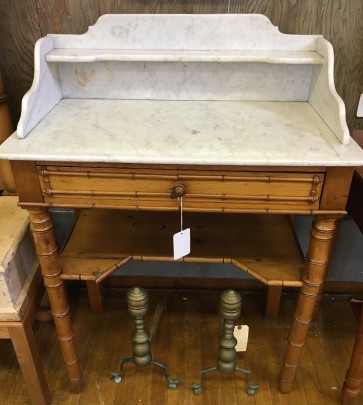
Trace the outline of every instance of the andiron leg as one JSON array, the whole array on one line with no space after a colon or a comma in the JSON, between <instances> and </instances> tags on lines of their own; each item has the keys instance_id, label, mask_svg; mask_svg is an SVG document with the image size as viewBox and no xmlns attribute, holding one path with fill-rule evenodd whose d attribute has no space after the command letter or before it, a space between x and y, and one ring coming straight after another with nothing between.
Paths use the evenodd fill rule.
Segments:
<instances>
[{"instance_id":1,"label":"andiron leg","mask_svg":"<svg viewBox=\"0 0 363 405\"><path fill-rule=\"evenodd\" d=\"M195 394L200 395L202 392L202 387L204 383L206 374L216 370L226 374L229 374L236 371L241 371L246 375L247 391L248 395L254 395L256 390L260 386L255 384L250 384L249 377L251 371L241 368L236 365L236 348L237 340L234 336L233 332L234 332L235 321L239 318L241 311L241 295L231 289L225 291L221 294L219 311L223 321L223 330L219 340L220 343L217 356L217 363L215 366L201 370L201 379L199 383L192 383L191 386L193 389Z\"/></svg>"},{"instance_id":2,"label":"andiron leg","mask_svg":"<svg viewBox=\"0 0 363 405\"><path fill-rule=\"evenodd\" d=\"M135 329L133 335L133 357L125 358L120 359L120 365L119 372L112 373L115 382L118 383L122 381L121 375L123 371L124 364L131 362L136 366L140 367L144 367L149 365L153 365L161 368L168 383L168 389L175 390L179 380L170 378L166 365L153 360L150 347L151 336L145 327L144 317L148 310L148 296L145 289L138 287L134 287L128 291L127 296L128 312L134 317L135 323ZM156 311L156 314L154 318L154 325L151 327L154 335L156 328L155 322L159 322L162 310L162 308L159 304Z\"/></svg>"}]
</instances>

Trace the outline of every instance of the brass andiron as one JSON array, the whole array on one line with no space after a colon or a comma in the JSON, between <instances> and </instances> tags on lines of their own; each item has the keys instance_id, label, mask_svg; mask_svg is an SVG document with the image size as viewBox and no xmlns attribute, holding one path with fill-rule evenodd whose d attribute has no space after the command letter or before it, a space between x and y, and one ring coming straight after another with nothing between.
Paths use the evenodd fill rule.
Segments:
<instances>
[{"instance_id":1,"label":"brass andiron","mask_svg":"<svg viewBox=\"0 0 363 405\"><path fill-rule=\"evenodd\" d=\"M140 287L134 287L127 292L127 297L128 311L135 319L135 329L133 333L133 357L120 359L120 365L119 372L112 372L111 375L116 383L120 383L122 380L123 365L127 363L132 362L135 366L142 367L153 365L161 368L168 382L168 388L171 390L175 390L179 380L175 379L171 379L167 370L166 366L153 360L151 355L150 344L152 338L155 332L165 304L160 303L155 312L151 335L145 328L144 316L148 311L148 295L145 289Z\"/></svg>"},{"instance_id":2,"label":"brass andiron","mask_svg":"<svg viewBox=\"0 0 363 405\"><path fill-rule=\"evenodd\" d=\"M235 348L237 341L233 334L235 322L239 317L241 312L241 296L235 290L230 289L223 292L220 297L220 304L219 313L223 320L223 330L219 340L220 344L218 349L217 362L216 366L215 366L201 370L201 381L198 383L192 383L191 386L193 389L195 394L199 395L201 394L206 374L211 371L217 370L225 374L229 374L235 371L241 371L246 375L247 391L248 395L254 395L257 388L259 388L259 385L249 383L249 376L251 371L241 368L236 365L236 350Z\"/></svg>"}]
</instances>

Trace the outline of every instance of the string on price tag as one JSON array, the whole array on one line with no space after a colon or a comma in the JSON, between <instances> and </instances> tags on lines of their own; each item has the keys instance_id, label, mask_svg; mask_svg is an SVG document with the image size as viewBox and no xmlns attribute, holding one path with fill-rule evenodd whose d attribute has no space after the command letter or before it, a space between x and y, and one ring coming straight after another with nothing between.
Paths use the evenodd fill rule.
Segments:
<instances>
[{"instance_id":1,"label":"string on price tag","mask_svg":"<svg viewBox=\"0 0 363 405\"><path fill-rule=\"evenodd\" d=\"M180 208L180 225L181 231L173 235L174 260L177 260L189 254L190 252L190 228L183 230L183 197L178 197L179 204Z\"/></svg>"}]
</instances>

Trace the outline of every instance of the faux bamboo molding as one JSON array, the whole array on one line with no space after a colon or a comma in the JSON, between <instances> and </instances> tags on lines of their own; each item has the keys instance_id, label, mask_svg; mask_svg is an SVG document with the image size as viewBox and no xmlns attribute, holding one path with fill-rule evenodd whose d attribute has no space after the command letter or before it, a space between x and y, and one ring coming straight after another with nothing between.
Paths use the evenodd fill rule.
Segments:
<instances>
[{"instance_id":1,"label":"faux bamboo molding","mask_svg":"<svg viewBox=\"0 0 363 405\"><path fill-rule=\"evenodd\" d=\"M137 191L133 192L93 191L95 190L75 191L62 190L48 189L43 189L43 195L47 197L62 196L72 196L99 197L109 197L111 196L121 198L166 198L170 197L170 193L142 192ZM319 198L313 195L304 197L302 196L286 196L260 195L240 195L218 194L201 194L187 193L187 199L206 199L210 200L214 199L219 200L254 201L252 200L262 201L302 201L310 203L316 202Z\"/></svg>"},{"instance_id":2,"label":"faux bamboo molding","mask_svg":"<svg viewBox=\"0 0 363 405\"><path fill-rule=\"evenodd\" d=\"M118 174L115 169L99 168L76 168L64 166L48 169L48 166L37 166L43 196L45 202L59 206L66 203L73 207L78 205L83 200L89 200L81 207L115 207L119 208L132 207L137 210L171 210L178 209L178 202L172 200L175 189L182 185L185 197L184 210L213 212L244 212L248 210L255 211L256 207L276 210L285 209L287 205L294 205L295 211L300 210L306 212L303 208L318 209L324 174L311 173L269 172L250 173L246 172L236 175L219 170L212 174L208 171L199 170L198 174L194 174L188 169L181 173L171 171L171 175L159 172L151 167L149 174L146 169L120 169Z\"/></svg>"},{"instance_id":3,"label":"faux bamboo molding","mask_svg":"<svg viewBox=\"0 0 363 405\"><path fill-rule=\"evenodd\" d=\"M253 276L266 285L276 287L282 286L301 287L304 259L297 245L291 223L285 216L268 217L251 215L234 217L233 220L225 219L205 214L190 214L188 218L188 225L194 235L190 254L177 261L187 263L203 263L232 264ZM61 260L63 272L62 278L67 279L95 280L95 276L116 268L115 263L121 257L137 261L151 261L174 262L171 245L172 229L177 229L179 216L167 212L155 222L155 215L144 212L117 212L93 210L81 213L70 237L61 254ZM284 240L284 247L264 248L274 243L274 238ZM220 246L217 238L223 231L227 234L223 237L226 247ZM116 243L115 234L120 228L123 231ZM249 236L241 237L240 232ZM266 231L265 235L261 234L262 229ZM253 229L253 224L259 229ZM155 236L150 240L150 234ZM275 231L273 236L271 229Z\"/></svg>"},{"instance_id":4,"label":"faux bamboo molding","mask_svg":"<svg viewBox=\"0 0 363 405\"><path fill-rule=\"evenodd\" d=\"M62 280L72 280L93 281L97 284L101 283L105 279L129 261L133 256L128 256L117 261L102 270L97 271L93 271L94 265L94 261L98 259L93 259L93 264L88 261L83 259L75 258L61 258L62 270L61 276ZM79 269L80 266L83 270L85 266L89 267L90 271L86 273L82 273Z\"/></svg>"},{"instance_id":5,"label":"faux bamboo molding","mask_svg":"<svg viewBox=\"0 0 363 405\"><path fill-rule=\"evenodd\" d=\"M288 280L281 278L277 280L273 280L266 277L266 273L265 271L261 273L237 259L232 259L231 263L235 265L236 267L249 274L262 283L268 286L294 287L301 287L302 285L301 274L302 276L301 268L297 265L295 265L294 273L292 276L290 273L290 277L296 279ZM300 267L303 267L302 263Z\"/></svg>"},{"instance_id":6,"label":"faux bamboo molding","mask_svg":"<svg viewBox=\"0 0 363 405\"><path fill-rule=\"evenodd\" d=\"M140 211L166 211L175 212L179 211L179 206L172 207L156 206L130 205L125 205L89 203L73 203L69 204L55 203L42 203L20 202L18 204L21 208L36 207L50 208L54 207L63 208L88 209L120 209ZM268 209L270 208L262 209L258 208L244 209L212 208L207 208L202 209L203 212L216 213L231 213L242 214L246 213L265 214L284 214L291 215L295 214L310 215L324 215L341 217L347 214L347 210L318 210L308 209L304 210L300 209ZM183 211L188 212L200 212L201 210L197 208L183 207Z\"/></svg>"},{"instance_id":7,"label":"faux bamboo molding","mask_svg":"<svg viewBox=\"0 0 363 405\"><path fill-rule=\"evenodd\" d=\"M94 281L98 284L111 274L117 270L130 260L154 262L176 262L173 258L169 256L132 255L120 261L101 271L95 272L92 271L92 264L89 263L90 269L90 274L77 273L77 266L74 266L74 261L68 264L64 257L62 260L63 268L63 272L61 276L62 280L73 280ZM300 273L302 266L296 268L294 274L290 274L291 279L287 280L281 279L281 274L279 279L271 279L266 276L266 271L261 273L248 266L239 260L231 258L216 258L194 257L185 257L178 260L178 262L189 263L204 263L227 264L232 264L249 274L262 283L268 286L297 287L301 287L302 285L301 276L302 272ZM67 267L72 264L72 267L69 272ZM79 259L80 265L82 265L82 259Z\"/></svg>"},{"instance_id":8,"label":"faux bamboo molding","mask_svg":"<svg viewBox=\"0 0 363 405\"><path fill-rule=\"evenodd\" d=\"M246 176L216 175L192 175L180 174L172 175L154 174L124 173L97 172L88 170L86 171L76 171L48 170L43 167L38 167L39 174L44 177L52 176L73 177L102 178L118 179L141 180L161 180L184 181L216 181L251 182L264 182L268 183L275 182L285 182L308 183L318 184L322 182L318 175L313 175L313 177L296 177L290 176L282 177L266 175Z\"/></svg>"}]
</instances>

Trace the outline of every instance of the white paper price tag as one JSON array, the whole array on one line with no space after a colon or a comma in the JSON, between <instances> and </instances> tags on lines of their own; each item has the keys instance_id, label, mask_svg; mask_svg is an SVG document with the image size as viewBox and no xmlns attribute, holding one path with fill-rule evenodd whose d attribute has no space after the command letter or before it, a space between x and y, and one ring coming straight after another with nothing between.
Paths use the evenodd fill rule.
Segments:
<instances>
[{"instance_id":1,"label":"white paper price tag","mask_svg":"<svg viewBox=\"0 0 363 405\"><path fill-rule=\"evenodd\" d=\"M190 252L190 228L185 229L173 235L174 258L174 260L177 260L189 254Z\"/></svg>"},{"instance_id":2,"label":"white paper price tag","mask_svg":"<svg viewBox=\"0 0 363 405\"><path fill-rule=\"evenodd\" d=\"M235 348L237 352L246 351L247 349L248 338L249 332L249 327L246 325L236 325L234 329L234 335L237 340L237 344Z\"/></svg>"}]
</instances>

